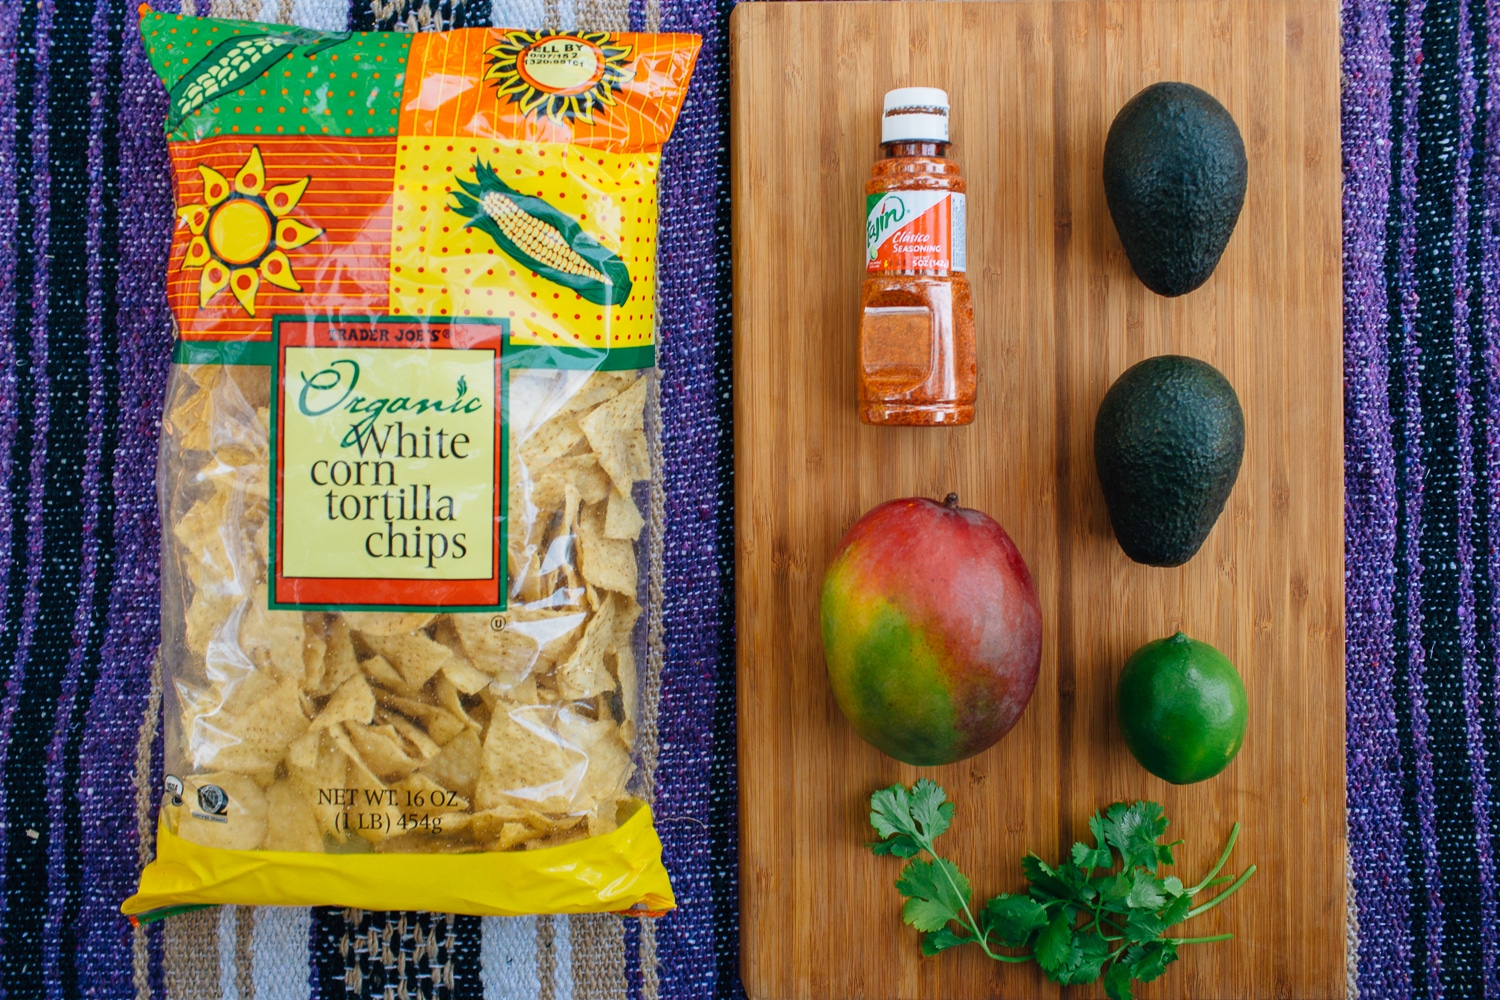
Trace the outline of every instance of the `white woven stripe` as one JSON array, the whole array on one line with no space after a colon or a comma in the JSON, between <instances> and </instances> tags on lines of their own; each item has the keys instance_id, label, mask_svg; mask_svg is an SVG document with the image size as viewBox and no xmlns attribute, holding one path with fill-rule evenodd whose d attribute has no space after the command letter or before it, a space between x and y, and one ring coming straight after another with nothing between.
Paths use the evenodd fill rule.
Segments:
<instances>
[{"instance_id":1,"label":"white woven stripe","mask_svg":"<svg viewBox=\"0 0 1500 1000\"><path fill-rule=\"evenodd\" d=\"M253 929L253 976L255 1000L310 1000L309 970L311 966L311 911L305 908L265 907L256 911Z\"/></svg>"},{"instance_id":2,"label":"white woven stripe","mask_svg":"<svg viewBox=\"0 0 1500 1000\"><path fill-rule=\"evenodd\" d=\"M300 26L327 31L342 31L348 29L349 9L347 4L339 3L331 3L327 0L295 0L292 6L293 13L292 21Z\"/></svg>"},{"instance_id":3,"label":"white woven stripe","mask_svg":"<svg viewBox=\"0 0 1500 1000\"><path fill-rule=\"evenodd\" d=\"M218 911L218 955L220 1000L254 1000L254 998L241 998L238 983L239 972L236 961L237 930L239 911L239 906L221 906Z\"/></svg>"},{"instance_id":4,"label":"white woven stripe","mask_svg":"<svg viewBox=\"0 0 1500 1000\"><path fill-rule=\"evenodd\" d=\"M575 991L573 971L571 932L571 920L566 916L557 916L553 918L554 942L553 952L554 958L554 1000L574 1000Z\"/></svg>"},{"instance_id":5,"label":"white woven stripe","mask_svg":"<svg viewBox=\"0 0 1500 1000\"><path fill-rule=\"evenodd\" d=\"M480 957L485 1000L532 1000L539 995L540 989L537 966L536 917L505 918L489 917L482 920Z\"/></svg>"},{"instance_id":6,"label":"white woven stripe","mask_svg":"<svg viewBox=\"0 0 1500 1000\"><path fill-rule=\"evenodd\" d=\"M542 26L544 17L544 0L495 0L492 4L492 24L499 27L537 29Z\"/></svg>"}]
</instances>

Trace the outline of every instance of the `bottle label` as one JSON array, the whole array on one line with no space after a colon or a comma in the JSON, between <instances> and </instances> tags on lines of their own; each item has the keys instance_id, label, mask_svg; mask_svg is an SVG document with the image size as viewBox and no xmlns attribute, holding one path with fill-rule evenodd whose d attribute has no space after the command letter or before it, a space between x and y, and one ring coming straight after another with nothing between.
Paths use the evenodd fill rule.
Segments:
<instances>
[{"instance_id":1,"label":"bottle label","mask_svg":"<svg viewBox=\"0 0 1500 1000\"><path fill-rule=\"evenodd\" d=\"M946 191L884 191L867 196L867 271L873 273L897 271L962 272L966 269L965 195Z\"/></svg>"}]
</instances>

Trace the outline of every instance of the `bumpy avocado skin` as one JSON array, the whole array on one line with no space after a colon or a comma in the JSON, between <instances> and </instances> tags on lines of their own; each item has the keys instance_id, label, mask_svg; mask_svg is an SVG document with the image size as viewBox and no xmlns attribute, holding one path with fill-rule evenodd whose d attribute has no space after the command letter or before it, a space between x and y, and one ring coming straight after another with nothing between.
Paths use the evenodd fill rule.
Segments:
<instances>
[{"instance_id":1,"label":"bumpy avocado skin","mask_svg":"<svg viewBox=\"0 0 1500 1000\"><path fill-rule=\"evenodd\" d=\"M1166 354L1143 361L1126 370L1109 389L1097 412L1094 441L1095 463L1116 538L1131 560L1149 565L1169 567L1184 564L1198 551L1218 518L1236 480L1244 450L1244 417L1234 388L1214 366L1193 358Z\"/></svg>"},{"instance_id":2,"label":"bumpy avocado skin","mask_svg":"<svg viewBox=\"0 0 1500 1000\"><path fill-rule=\"evenodd\" d=\"M1123 107L1110 127L1104 151L1103 178L1108 206L1130 263L1145 286L1165 297L1179 296L1200 287L1211 276L1235 227L1244 202L1247 183L1247 163L1243 139L1231 115L1211 94L1186 83L1163 82L1146 87Z\"/></svg>"}]
</instances>

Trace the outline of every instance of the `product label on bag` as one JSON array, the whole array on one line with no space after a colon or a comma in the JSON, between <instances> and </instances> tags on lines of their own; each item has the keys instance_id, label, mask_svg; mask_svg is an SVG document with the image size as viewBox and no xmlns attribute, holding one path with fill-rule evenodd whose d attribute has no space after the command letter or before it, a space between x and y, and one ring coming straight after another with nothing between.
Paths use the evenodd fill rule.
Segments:
<instances>
[{"instance_id":1,"label":"product label on bag","mask_svg":"<svg viewBox=\"0 0 1500 1000\"><path fill-rule=\"evenodd\" d=\"M500 354L505 330L501 324L468 321L441 323L384 316L356 322L280 316L276 321L277 387L273 411L272 552L274 607L504 606L499 531L504 513L498 471L504 467Z\"/></svg>"},{"instance_id":2,"label":"product label on bag","mask_svg":"<svg viewBox=\"0 0 1500 1000\"><path fill-rule=\"evenodd\" d=\"M962 272L966 270L965 194L945 191L884 191L867 196L867 271L873 273L911 271Z\"/></svg>"}]
</instances>

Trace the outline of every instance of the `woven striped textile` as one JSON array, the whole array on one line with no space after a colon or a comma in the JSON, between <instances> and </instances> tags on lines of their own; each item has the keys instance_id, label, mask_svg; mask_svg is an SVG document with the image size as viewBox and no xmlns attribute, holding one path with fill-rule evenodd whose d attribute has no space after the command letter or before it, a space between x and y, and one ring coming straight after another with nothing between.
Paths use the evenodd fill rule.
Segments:
<instances>
[{"instance_id":1,"label":"woven striped textile","mask_svg":"<svg viewBox=\"0 0 1500 1000\"><path fill-rule=\"evenodd\" d=\"M733 988L735 961L733 714L728 572L731 542L727 330L726 9L686 0L366 0L201 0L185 13L293 22L320 29L432 30L481 25L692 31L704 35L704 55L662 168L660 300L661 433L653 448L666 478L651 507L665 543L651 558L655 664L648 664L642 757L680 909L655 923L603 916L485 919L426 914L227 907L188 914L135 933L116 911L149 851L160 779L159 678L155 676L159 534L154 481L157 429L173 334L162 283L174 213L162 126L166 100L135 35L135 0L0 0L0 655L6 683L0 708L0 995L6 998L152 997L251 1000L364 997L586 1000L704 997Z\"/></svg>"},{"instance_id":2,"label":"woven striped textile","mask_svg":"<svg viewBox=\"0 0 1500 1000\"><path fill-rule=\"evenodd\" d=\"M680 910L654 923L599 917L500 919L319 910L225 908L186 915L135 933L116 912L148 850L160 750L155 739L158 527L154 484L157 425L172 333L161 282L172 218L160 89L134 37L134 0L0 0L0 671L0 997L146 997L299 1000L306 998L697 998L737 996L729 393L726 0L217 0L196 13L296 22L310 27L421 30L483 24L687 30L703 34L706 48L662 172L661 383L662 549L654 561L660 656L652 792ZM1349 0L1343 5L1349 814L1351 991L1368 998L1500 998L1496 881L1500 796L1500 238L1500 0Z\"/></svg>"}]
</instances>

